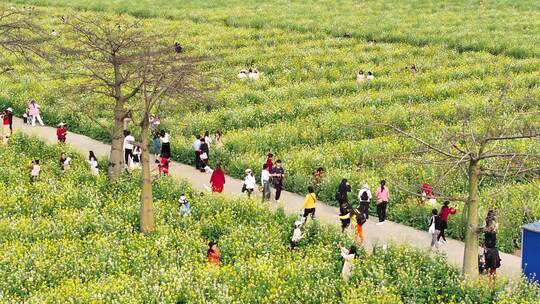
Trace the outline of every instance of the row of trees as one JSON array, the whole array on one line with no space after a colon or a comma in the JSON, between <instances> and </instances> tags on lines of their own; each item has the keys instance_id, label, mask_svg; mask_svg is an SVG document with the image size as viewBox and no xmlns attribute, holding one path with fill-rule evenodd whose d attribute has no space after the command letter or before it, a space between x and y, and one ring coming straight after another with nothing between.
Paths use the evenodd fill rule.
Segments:
<instances>
[{"instance_id":1,"label":"row of trees","mask_svg":"<svg viewBox=\"0 0 540 304\"><path fill-rule=\"evenodd\" d=\"M76 80L77 85L67 88L73 96L90 96L77 101L76 106L84 114L87 109L96 108L91 96L100 96L107 102L101 110L111 111L114 122L111 134L112 142L107 175L112 180L121 175L124 169L124 160L122 151L124 119L131 113L141 131L142 143L142 165L140 227L141 232L151 232L154 228L154 221L148 144L149 140L149 116L158 109L177 108L179 104L195 105L207 102L204 96L211 86L198 67L203 58L188 57L173 50L174 34L148 31L139 20L123 15L101 15L81 14L61 18L61 36L52 36L30 21L27 15L35 13L16 9L11 9L0 12L0 35L0 48L7 52L21 56L33 56L50 63L59 77ZM431 140L405 131L394 125L382 125L418 143L420 147L409 161L444 167L441 181L455 170L462 172L467 188L465 197L450 197L438 193L436 198L463 201L465 205L463 224L466 229L463 274L472 277L477 276L477 257L480 226L478 216L479 189L484 181L503 183L514 176L537 176L540 171L540 158L537 151L522 152L515 149L515 141L536 140L540 138L539 113L527 110L536 108L525 102L515 103L505 99L504 94L491 100L490 111L471 121L470 110L460 108L462 128L444 130ZM2 74L12 69L8 66L2 66Z\"/></svg>"},{"instance_id":2,"label":"row of trees","mask_svg":"<svg viewBox=\"0 0 540 304\"><path fill-rule=\"evenodd\" d=\"M3 9L0 15L1 48L8 53L34 60L28 62L38 62L47 64L54 76L77 84L64 88L67 94L80 97L77 102L63 105L79 115L84 115L91 120L95 120L89 112L99 106L99 111L110 111L114 121L111 136L112 141L107 173L110 179L114 180L124 172L123 140L124 121L128 116L132 117L141 134L142 166L140 222L140 232L151 232L154 228L152 182L148 146L150 135L150 116L159 108L163 111L174 108L183 103L193 104L205 102L204 94L211 87L207 82L208 77L203 77L198 65L205 59L200 57L189 57L175 51L173 47L174 35L163 31L153 32L144 27L143 22L125 15L101 15L97 19L95 15L84 13L60 17L60 25L53 36L35 23L31 22L33 15L39 14L32 9L11 8ZM11 66L5 65L2 69L2 73L14 70ZM103 100L105 104L92 102L96 99ZM38 65L33 65L31 70L35 70Z\"/></svg>"}]
</instances>

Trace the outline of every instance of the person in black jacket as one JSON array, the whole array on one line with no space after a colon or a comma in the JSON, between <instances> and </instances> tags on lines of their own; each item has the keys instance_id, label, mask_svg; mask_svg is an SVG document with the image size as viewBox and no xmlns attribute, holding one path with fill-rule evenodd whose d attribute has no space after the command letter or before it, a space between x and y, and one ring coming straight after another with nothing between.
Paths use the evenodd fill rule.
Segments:
<instances>
[{"instance_id":1,"label":"person in black jacket","mask_svg":"<svg viewBox=\"0 0 540 304\"><path fill-rule=\"evenodd\" d=\"M432 250L434 246L437 250L439 247L439 243L437 239L442 229L442 220L438 214L438 210L437 209L433 209L432 211L432 215L430 219L428 227L429 227L429 234L430 232L432 238L431 243L431 248Z\"/></svg>"},{"instance_id":2,"label":"person in black jacket","mask_svg":"<svg viewBox=\"0 0 540 304\"><path fill-rule=\"evenodd\" d=\"M348 192L351 192L351 187L347 180L348 179L342 179L342 180L339 186L338 187L336 194L336 199L340 205L343 203L347 203L348 205Z\"/></svg>"},{"instance_id":3,"label":"person in black jacket","mask_svg":"<svg viewBox=\"0 0 540 304\"><path fill-rule=\"evenodd\" d=\"M494 281L496 277L496 269L500 267L501 265L501 260L498 249L494 247L491 248L487 246L484 246L484 251L485 267L489 276L490 283Z\"/></svg>"}]
</instances>

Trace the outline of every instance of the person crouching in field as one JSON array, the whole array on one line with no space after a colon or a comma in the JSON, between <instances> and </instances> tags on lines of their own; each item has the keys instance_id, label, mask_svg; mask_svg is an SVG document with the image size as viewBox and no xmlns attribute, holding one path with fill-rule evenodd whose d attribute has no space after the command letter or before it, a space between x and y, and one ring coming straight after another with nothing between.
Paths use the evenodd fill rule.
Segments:
<instances>
[{"instance_id":1,"label":"person crouching in field","mask_svg":"<svg viewBox=\"0 0 540 304\"><path fill-rule=\"evenodd\" d=\"M210 247L207 251L207 257L209 264L215 266L219 266L221 254L216 242L214 241L210 241L208 245Z\"/></svg>"},{"instance_id":2,"label":"person crouching in field","mask_svg":"<svg viewBox=\"0 0 540 304\"><path fill-rule=\"evenodd\" d=\"M290 244L291 246L291 250L293 250L297 247L299 242L303 237L303 235L301 229L303 222L298 220L294 222L294 227Z\"/></svg>"},{"instance_id":3,"label":"person crouching in field","mask_svg":"<svg viewBox=\"0 0 540 304\"><path fill-rule=\"evenodd\" d=\"M61 170L66 171L68 171L70 167L71 158L67 156L64 152L62 152L60 158L60 164Z\"/></svg>"},{"instance_id":4,"label":"person crouching in field","mask_svg":"<svg viewBox=\"0 0 540 304\"><path fill-rule=\"evenodd\" d=\"M57 128L56 133L58 141L58 142L65 143L67 134L67 130L63 122L59 123Z\"/></svg>"},{"instance_id":5,"label":"person crouching in field","mask_svg":"<svg viewBox=\"0 0 540 304\"><path fill-rule=\"evenodd\" d=\"M89 151L89 155L88 162L90 167L91 173L93 176L97 176L99 174L98 163L97 157L95 155L93 151Z\"/></svg>"},{"instance_id":6,"label":"person crouching in field","mask_svg":"<svg viewBox=\"0 0 540 304\"><path fill-rule=\"evenodd\" d=\"M361 70L357 73L356 80L356 81L360 83L361 82L365 81L366 80L366 76L363 70Z\"/></svg>"},{"instance_id":7,"label":"person crouching in field","mask_svg":"<svg viewBox=\"0 0 540 304\"><path fill-rule=\"evenodd\" d=\"M186 198L184 194L182 194L179 199L178 201L179 205L179 211L181 216L189 216L191 213L191 206L189 202Z\"/></svg>"},{"instance_id":8,"label":"person crouching in field","mask_svg":"<svg viewBox=\"0 0 540 304\"><path fill-rule=\"evenodd\" d=\"M39 160L35 160L30 164L31 174L30 172L31 177L30 181L32 182L36 182L38 180L40 173L41 169Z\"/></svg>"},{"instance_id":9,"label":"person crouching in field","mask_svg":"<svg viewBox=\"0 0 540 304\"><path fill-rule=\"evenodd\" d=\"M246 169L245 173L245 177L243 183L242 192L247 192L248 199L249 198L250 198L252 193L253 193L256 186L256 180L251 169Z\"/></svg>"}]
</instances>

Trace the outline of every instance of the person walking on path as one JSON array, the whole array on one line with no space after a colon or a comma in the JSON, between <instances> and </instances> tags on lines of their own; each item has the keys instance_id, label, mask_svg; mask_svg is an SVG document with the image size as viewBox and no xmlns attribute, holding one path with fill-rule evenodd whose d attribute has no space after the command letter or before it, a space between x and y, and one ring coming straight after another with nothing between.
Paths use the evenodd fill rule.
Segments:
<instances>
[{"instance_id":1,"label":"person walking on path","mask_svg":"<svg viewBox=\"0 0 540 304\"><path fill-rule=\"evenodd\" d=\"M498 249L495 247L489 248L491 247L484 246L484 248L485 268L486 268L490 283L494 282L496 278L496 271L501 265L501 260Z\"/></svg>"},{"instance_id":2,"label":"person walking on path","mask_svg":"<svg viewBox=\"0 0 540 304\"><path fill-rule=\"evenodd\" d=\"M268 153L267 158L265 164L266 162L267 167L269 172L272 172L274 163L273 162L273 155L272 153Z\"/></svg>"},{"instance_id":3,"label":"person walking on path","mask_svg":"<svg viewBox=\"0 0 540 304\"><path fill-rule=\"evenodd\" d=\"M303 237L303 235L301 229L303 223L301 223L303 222L298 220L294 222L294 227L290 244L291 246L291 250L293 250L297 247L299 242Z\"/></svg>"},{"instance_id":4,"label":"person walking on path","mask_svg":"<svg viewBox=\"0 0 540 304\"><path fill-rule=\"evenodd\" d=\"M39 159L37 159L32 162L30 166L31 171L30 176L31 174L31 182L36 182L39 178L40 173L41 169L40 163Z\"/></svg>"},{"instance_id":5,"label":"person walking on path","mask_svg":"<svg viewBox=\"0 0 540 304\"><path fill-rule=\"evenodd\" d=\"M439 246L438 237L441 230L442 225L442 221L438 213L437 209L432 209L432 213L428 226L429 227L428 231L431 236L431 243L430 247L432 251L434 247L438 250Z\"/></svg>"},{"instance_id":6,"label":"person walking on path","mask_svg":"<svg viewBox=\"0 0 540 304\"><path fill-rule=\"evenodd\" d=\"M310 214L312 219L316 218L315 217L315 204L317 199L316 195L312 186L308 186L308 193L305 198L304 203L304 212L303 216L307 221L307 218Z\"/></svg>"},{"instance_id":7,"label":"person walking on path","mask_svg":"<svg viewBox=\"0 0 540 304\"><path fill-rule=\"evenodd\" d=\"M443 239L442 243L446 243L447 241L445 237L445 231L448 227L448 221L449 215L453 215L456 214L457 209L449 207L449 201L445 201L443 206L440 211L439 215L442 221L442 224L440 233L438 237L438 240Z\"/></svg>"},{"instance_id":8,"label":"person walking on path","mask_svg":"<svg viewBox=\"0 0 540 304\"><path fill-rule=\"evenodd\" d=\"M351 220L351 210L346 202L342 202L341 204L340 202L340 212L338 217L339 217L341 223L341 227L342 233L345 233L345 229L350 226Z\"/></svg>"},{"instance_id":9,"label":"person walking on path","mask_svg":"<svg viewBox=\"0 0 540 304\"><path fill-rule=\"evenodd\" d=\"M43 121L40 115L40 106L34 101L36 100L31 100L29 104L28 105L28 114L31 118L31 125L34 127L37 119L41 126L45 126L44 125Z\"/></svg>"},{"instance_id":10,"label":"person walking on path","mask_svg":"<svg viewBox=\"0 0 540 304\"><path fill-rule=\"evenodd\" d=\"M123 132L125 134L123 146L124 150L124 155L125 167L128 168L133 157L133 143L135 142L135 138L132 136L130 131L127 130Z\"/></svg>"},{"instance_id":11,"label":"person walking on path","mask_svg":"<svg viewBox=\"0 0 540 304\"><path fill-rule=\"evenodd\" d=\"M195 141L193 143L193 147L195 155L195 168L198 170L202 169L201 168L200 152L201 140L201 136L199 135L194 136L196 137Z\"/></svg>"},{"instance_id":12,"label":"person walking on path","mask_svg":"<svg viewBox=\"0 0 540 304\"><path fill-rule=\"evenodd\" d=\"M208 245L209 249L207 251L207 257L209 264L215 266L219 266L221 254L216 242L214 241L210 241Z\"/></svg>"},{"instance_id":13,"label":"person walking on path","mask_svg":"<svg viewBox=\"0 0 540 304\"><path fill-rule=\"evenodd\" d=\"M133 170L142 168L141 167L141 160L142 152L140 147L138 146L140 145L134 145L133 150L133 156L131 165L130 169Z\"/></svg>"},{"instance_id":14,"label":"person walking on path","mask_svg":"<svg viewBox=\"0 0 540 304\"><path fill-rule=\"evenodd\" d=\"M348 204L348 193L351 192L351 187L347 180L348 179L342 179L342 180L338 187L336 194L336 199L338 202L340 204L344 202Z\"/></svg>"},{"instance_id":15,"label":"person walking on path","mask_svg":"<svg viewBox=\"0 0 540 304\"><path fill-rule=\"evenodd\" d=\"M351 212L353 219L355 223L354 228L355 226L355 238L356 242L360 245L362 245L365 239L365 237L363 227L366 221L366 218L364 214L360 212L356 212L352 209Z\"/></svg>"},{"instance_id":16,"label":"person walking on path","mask_svg":"<svg viewBox=\"0 0 540 304\"><path fill-rule=\"evenodd\" d=\"M264 202L266 200L270 200L271 194L270 184L271 176L269 171L268 170L268 164L265 163L263 166L263 169L261 173L261 184L263 191L262 201Z\"/></svg>"},{"instance_id":17,"label":"person walking on path","mask_svg":"<svg viewBox=\"0 0 540 304\"><path fill-rule=\"evenodd\" d=\"M218 163L215 168L211 175L210 181L212 192L214 192L221 193L223 190L225 182L225 174L221 167L222 166Z\"/></svg>"},{"instance_id":18,"label":"person walking on path","mask_svg":"<svg viewBox=\"0 0 540 304\"><path fill-rule=\"evenodd\" d=\"M369 217L369 207L371 202L372 196L372 194L369 188L368 184L364 184L364 186L359 191L358 197L359 203L359 208L360 212L364 214L365 218L368 219Z\"/></svg>"},{"instance_id":19,"label":"person walking on path","mask_svg":"<svg viewBox=\"0 0 540 304\"><path fill-rule=\"evenodd\" d=\"M61 170L66 171L68 171L70 167L71 158L67 156L65 152L62 152L60 158L60 164Z\"/></svg>"},{"instance_id":20,"label":"person walking on path","mask_svg":"<svg viewBox=\"0 0 540 304\"><path fill-rule=\"evenodd\" d=\"M206 167L208 166L209 156L209 147L204 138L201 138L200 141L201 142L200 147L199 155L200 161L200 171L202 172L206 172Z\"/></svg>"},{"instance_id":21,"label":"person walking on path","mask_svg":"<svg viewBox=\"0 0 540 304\"><path fill-rule=\"evenodd\" d=\"M58 142L65 143L67 134L67 128L66 130L65 125L62 121L60 124L59 122L56 132Z\"/></svg>"},{"instance_id":22,"label":"person walking on path","mask_svg":"<svg viewBox=\"0 0 540 304\"><path fill-rule=\"evenodd\" d=\"M246 169L245 173L245 177L243 183L242 192L247 192L248 199L249 197L250 199L252 192L253 194L256 184L256 180L251 169Z\"/></svg>"},{"instance_id":23,"label":"person walking on path","mask_svg":"<svg viewBox=\"0 0 540 304\"><path fill-rule=\"evenodd\" d=\"M275 199L278 204L280 202L280 198L283 187L283 179L285 172L284 168L282 166L282 161L278 159L276 163L275 167L272 168L271 174L273 183L275 190Z\"/></svg>"},{"instance_id":24,"label":"person walking on path","mask_svg":"<svg viewBox=\"0 0 540 304\"><path fill-rule=\"evenodd\" d=\"M376 195L377 203L376 201L377 212L379 220L379 224L378 222L377 225L381 225L384 224L386 217L386 212L387 206L389 199L389 189L385 186L386 182L383 179L380 183L380 187L377 188Z\"/></svg>"},{"instance_id":25,"label":"person walking on path","mask_svg":"<svg viewBox=\"0 0 540 304\"><path fill-rule=\"evenodd\" d=\"M165 154L167 154L170 159L171 155L171 150L169 134L163 130L161 130L160 133L161 151L162 155Z\"/></svg>"},{"instance_id":26,"label":"person walking on path","mask_svg":"<svg viewBox=\"0 0 540 304\"><path fill-rule=\"evenodd\" d=\"M169 172L169 166L170 162L169 157L167 154L163 154L160 160L159 167L159 171L160 175L167 176L168 176Z\"/></svg>"},{"instance_id":27,"label":"person walking on path","mask_svg":"<svg viewBox=\"0 0 540 304\"><path fill-rule=\"evenodd\" d=\"M159 162L158 156L159 157L161 153L161 148L160 131L158 131L157 129L153 131L153 140L152 138L153 149L152 149L156 160L155 161L156 163L160 163Z\"/></svg>"},{"instance_id":28,"label":"person walking on path","mask_svg":"<svg viewBox=\"0 0 540 304\"><path fill-rule=\"evenodd\" d=\"M339 250L340 248L342 259L343 257L344 261L341 273L343 280L348 281L351 275L351 271L352 265L357 253L357 247L353 245L348 249L340 245L338 245Z\"/></svg>"},{"instance_id":29,"label":"person walking on path","mask_svg":"<svg viewBox=\"0 0 540 304\"><path fill-rule=\"evenodd\" d=\"M96 176L99 174L98 165L98 161L93 151L89 151L89 155L88 162L90 166L91 175Z\"/></svg>"},{"instance_id":30,"label":"person walking on path","mask_svg":"<svg viewBox=\"0 0 540 304\"><path fill-rule=\"evenodd\" d=\"M496 218L495 213L493 210L489 210L485 220L486 224L486 225L484 229L484 239L486 247L491 248L495 248L496 246L497 241L497 237L496 237L499 225Z\"/></svg>"},{"instance_id":31,"label":"person walking on path","mask_svg":"<svg viewBox=\"0 0 540 304\"><path fill-rule=\"evenodd\" d=\"M11 107L9 107L4 111L3 118L3 132L4 136L8 137L12 134L13 130L13 111Z\"/></svg>"}]
</instances>

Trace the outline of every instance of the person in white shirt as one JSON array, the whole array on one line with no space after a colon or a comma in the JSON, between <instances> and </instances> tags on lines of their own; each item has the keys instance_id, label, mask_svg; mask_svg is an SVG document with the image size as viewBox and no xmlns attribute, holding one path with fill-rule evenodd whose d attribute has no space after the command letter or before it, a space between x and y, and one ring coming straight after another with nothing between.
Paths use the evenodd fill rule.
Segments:
<instances>
[{"instance_id":1,"label":"person in white shirt","mask_svg":"<svg viewBox=\"0 0 540 304\"><path fill-rule=\"evenodd\" d=\"M256 180L251 169L247 169L245 172L245 176L243 184L243 191L247 192L248 198L250 198L256 186Z\"/></svg>"},{"instance_id":2,"label":"person in white shirt","mask_svg":"<svg viewBox=\"0 0 540 304\"><path fill-rule=\"evenodd\" d=\"M97 176L99 174L97 157L95 155L93 151L89 151L89 155L88 162L90 166L91 173L93 176Z\"/></svg>"},{"instance_id":3,"label":"person in white shirt","mask_svg":"<svg viewBox=\"0 0 540 304\"><path fill-rule=\"evenodd\" d=\"M161 151L161 155L167 155L170 159L171 155L171 151L169 134L163 130L160 131Z\"/></svg>"},{"instance_id":4,"label":"person in white shirt","mask_svg":"<svg viewBox=\"0 0 540 304\"><path fill-rule=\"evenodd\" d=\"M237 77L241 80L244 80L248 78L248 74L246 70L242 69L244 70L240 70L240 71L237 76L239 76Z\"/></svg>"},{"instance_id":5,"label":"person in white shirt","mask_svg":"<svg viewBox=\"0 0 540 304\"><path fill-rule=\"evenodd\" d=\"M367 184L364 184L363 188L359 190L358 197L359 202L360 206L359 211L365 215L366 219L368 219L369 207L372 198L372 194Z\"/></svg>"},{"instance_id":6,"label":"person in white shirt","mask_svg":"<svg viewBox=\"0 0 540 304\"><path fill-rule=\"evenodd\" d=\"M369 80L374 80L375 78L372 72L370 71L369 71L366 79Z\"/></svg>"},{"instance_id":7,"label":"person in white shirt","mask_svg":"<svg viewBox=\"0 0 540 304\"><path fill-rule=\"evenodd\" d=\"M268 170L268 165L264 163L263 168L263 169L261 173L261 183L263 187L263 192L262 201L268 200L269 201L271 196L270 181L271 176L269 171Z\"/></svg>"},{"instance_id":8,"label":"person in white shirt","mask_svg":"<svg viewBox=\"0 0 540 304\"><path fill-rule=\"evenodd\" d=\"M357 248L353 245L348 249L340 245L338 246L340 249L342 258L344 259L344 262L341 275L344 280L348 281L351 275L351 271L352 265L353 262L357 252Z\"/></svg>"},{"instance_id":9,"label":"person in white shirt","mask_svg":"<svg viewBox=\"0 0 540 304\"><path fill-rule=\"evenodd\" d=\"M210 149L210 146L213 140L212 139L209 134L209 131L206 131L204 136L205 140L205 142L208 146Z\"/></svg>"},{"instance_id":10,"label":"person in white shirt","mask_svg":"<svg viewBox=\"0 0 540 304\"><path fill-rule=\"evenodd\" d=\"M259 79L259 75L256 69L251 69L250 67L248 77L253 80L257 80Z\"/></svg>"},{"instance_id":11,"label":"person in white shirt","mask_svg":"<svg viewBox=\"0 0 540 304\"><path fill-rule=\"evenodd\" d=\"M303 235L301 229L303 221L295 221L294 226L294 228L291 240L291 250L293 250L297 247L299 242L303 237Z\"/></svg>"},{"instance_id":12,"label":"person in white shirt","mask_svg":"<svg viewBox=\"0 0 540 304\"><path fill-rule=\"evenodd\" d=\"M125 131L125 136L123 145L124 153L125 167L129 167L131 159L133 158L133 142L135 142L135 138L131 135L130 131Z\"/></svg>"},{"instance_id":13,"label":"person in white shirt","mask_svg":"<svg viewBox=\"0 0 540 304\"><path fill-rule=\"evenodd\" d=\"M141 167L141 157L142 153L141 149L138 145L134 145L133 150L133 156L131 166L130 168L133 170L136 169L140 169Z\"/></svg>"},{"instance_id":14,"label":"person in white shirt","mask_svg":"<svg viewBox=\"0 0 540 304\"><path fill-rule=\"evenodd\" d=\"M65 171L69 170L70 166L70 164L71 158L69 157L63 152L64 153L61 153L60 161L60 165L62 170Z\"/></svg>"},{"instance_id":15,"label":"person in white shirt","mask_svg":"<svg viewBox=\"0 0 540 304\"><path fill-rule=\"evenodd\" d=\"M200 152L201 141L200 140L201 136L199 135L195 135L196 139L193 144L193 148L195 153L195 167L198 171L199 170L201 169Z\"/></svg>"},{"instance_id":16,"label":"person in white shirt","mask_svg":"<svg viewBox=\"0 0 540 304\"><path fill-rule=\"evenodd\" d=\"M359 82L364 82L362 81L366 80L366 76L363 71L364 70L360 70L357 75L356 77L356 81Z\"/></svg>"}]
</instances>

